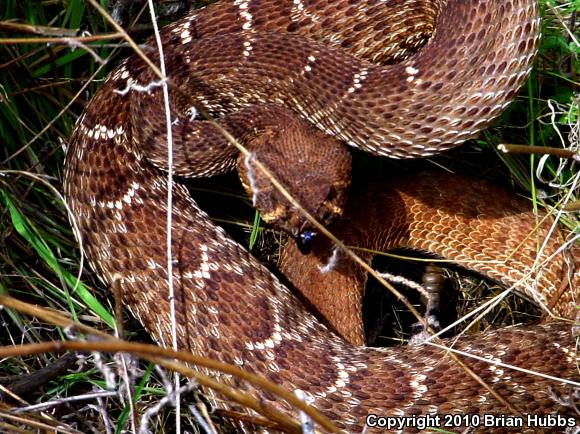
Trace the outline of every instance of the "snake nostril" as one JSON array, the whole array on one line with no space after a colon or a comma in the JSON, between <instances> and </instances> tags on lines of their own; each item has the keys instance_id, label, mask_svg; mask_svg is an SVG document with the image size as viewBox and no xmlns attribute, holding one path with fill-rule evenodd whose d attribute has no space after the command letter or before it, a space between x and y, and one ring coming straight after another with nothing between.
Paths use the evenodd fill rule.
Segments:
<instances>
[{"instance_id":1,"label":"snake nostril","mask_svg":"<svg viewBox=\"0 0 580 434\"><path fill-rule=\"evenodd\" d=\"M301 253L305 255L310 253L312 249L313 245L314 237L315 239L316 233L310 230L306 230L299 233L294 239L298 248Z\"/></svg>"}]
</instances>

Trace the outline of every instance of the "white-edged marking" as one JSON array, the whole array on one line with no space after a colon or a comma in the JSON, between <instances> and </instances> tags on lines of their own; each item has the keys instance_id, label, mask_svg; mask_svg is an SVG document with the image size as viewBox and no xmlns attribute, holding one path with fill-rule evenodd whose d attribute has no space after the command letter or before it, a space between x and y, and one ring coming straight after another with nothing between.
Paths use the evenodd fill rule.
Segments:
<instances>
[{"instance_id":1,"label":"white-edged marking","mask_svg":"<svg viewBox=\"0 0 580 434\"><path fill-rule=\"evenodd\" d=\"M129 78L126 83L126 87L122 89L114 89L114 92L121 95L126 95L129 91L133 90L137 92L145 92L150 93L154 89L163 85L166 79L152 81L146 85L142 85L136 82L131 78Z\"/></svg>"},{"instance_id":2,"label":"white-edged marking","mask_svg":"<svg viewBox=\"0 0 580 434\"><path fill-rule=\"evenodd\" d=\"M133 181L130 188L129 189L125 195L123 195L123 201L124 201L128 204L130 204L137 191L140 187L140 184L134 181Z\"/></svg>"},{"instance_id":3,"label":"white-edged marking","mask_svg":"<svg viewBox=\"0 0 580 434\"><path fill-rule=\"evenodd\" d=\"M190 278L192 277L196 279L209 279L211 278L208 252L208 248L206 244L200 244L198 247L201 253L200 256L201 262L198 269L192 272L191 273Z\"/></svg>"},{"instance_id":4,"label":"white-edged marking","mask_svg":"<svg viewBox=\"0 0 580 434\"><path fill-rule=\"evenodd\" d=\"M421 399L428 390L428 387L423 383L427 378L427 376L423 374L413 374L411 380L408 384L414 389L413 396L415 400Z\"/></svg>"},{"instance_id":5,"label":"white-edged marking","mask_svg":"<svg viewBox=\"0 0 580 434\"><path fill-rule=\"evenodd\" d=\"M415 78L415 75L420 71L412 66L407 66L405 70L405 71L409 76L407 79L408 82L412 82Z\"/></svg>"},{"instance_id":6,"label":"white-edged marking","mask_svg":"<svg viewBox=\"0 0 580 434\"><path fill-rule=\"evenodd\" d=\"M312 66L315 62L316 61L316 57L313 55L309 55L307 59L307 61L303 69L301 74L303 75L308 72L311 72L312 70Z\"/></svg>"},{"instance_id":7,"label":"white-edged marking","mask_svg":"<svg viewBox=\"0 0 580 434\"><path fill-rule=\"evenodd\" d=\"M112 139L118 136L122 136L125 132L122 126L119 126L110 128L104 125L98 124L89 129L84 125L80 127L81 132L88 137L92 139L98 140L103 139Z\"/></svg>"},{"instance_id":8,"label":"white-edged marking","mask_svg":"<svg viewBox=\"0 0 580 434\"><path fill-rule=\"evenodd\" d=\"M292 0L292 7L290 13L290 22L299 22L306 18L310 18L313 23L317 23L317 22L321 21L321 17L311 10L309 10L302 0Z\"/></svg>"},{"instance_id":9,"label":"white-edged marking","mask_svg":"<svg viewBox=\"0 0 580 434\"><path fill-rule=\"evenodd\" d=\"M253 26L253 16L248 12L249 0L237 0L233 3L239 8L239 14L245 24L241 25L243 30L250 30Z\"/></svg>"},{"instance_id":10,"label":"white-edged marking","mask_svg":"<svg viewBox=\"0 0 580 434\"><path fill-rule=\"evenodd\" d=\"M304 10L304 3L300 0L293 0L292 12L292 16L297 13L301 14Z\"/></svg>"},{"instance_id":11,"label":"white-edged marking","mask_svg":"<svg viewBox=\"0 0 580 434\"><path fill-rule=\"evenodd\" d=\"M251 40L248 39L243 42L244 49L243 54L245 57L249 57L253 48Z\"/></svg>"},{"instance_id":12,"label":"white-edged marking","mask_svg":"<svg viewBox=\"0 0 580 434\"><path fill-rule=\"evenodd\" d=\"M186 44L192 41L192 37L190 31L186 29L180 35L182 42L182 44Z\"/></svg>"},{"instance_id":13,"label":"white-edged marking","mask_svg":"<svg viewBox=\"0 0 580 434\"><path fill-rule=\"evenodd\" d=\"M354 74L353 78L353 82L352 86L348 88L348 93L352 93L361 88L364 81L368 76L368 68L362 68L358 73Z\"/></svg>"}]
</instances>

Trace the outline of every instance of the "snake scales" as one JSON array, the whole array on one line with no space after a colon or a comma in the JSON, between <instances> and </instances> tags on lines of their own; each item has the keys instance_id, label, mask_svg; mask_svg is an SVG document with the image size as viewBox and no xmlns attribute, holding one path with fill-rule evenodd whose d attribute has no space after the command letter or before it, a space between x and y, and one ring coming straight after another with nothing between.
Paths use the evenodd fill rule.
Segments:
<instances>
[{"instance_id":1,"label":"snake scales","mask_svg":"<svg viewBox=\"0 0 580 434\"><path fill-rule=\"evenodd\" d=\"M539 21L535 0L486 1L354 0L331 2L320 0L275 1L240 0L210 6L195 12L162 30L166 66L170 76L176 174L198 176L227 171L233 168L236 152L210 123L194 118L194 107L202 107L241 139L251 140L258 132L274 128L279 111L299 114L299 128L312 128L372 153L394 157L422 157L462 143L488 125L510 101L528 73L539 37ZM361 348L350 345L323 327L277 279L208 219L180 184L174 187L173 218L173 251L179 347L245 367L291 389L301 389L314 399L314 405L343 428L360 431L367 414L391 415L445 413L506 413L505 409L437 347L426 346L386 349ZM162 95L153 73L134 56L120 65L107 79L79 119L67 150L64 190L81 231L84 248L96 273L109 285L115 273L121 274L124 301L158 342L170 344L169 312L165 250L166 147ZM454 347L488 358L577 381L574 344L568 323L556 322L529 328L502 329L458 341ZM552 395L567 396L570 388L554 381L497 368L479 361L469 361L469 365L523 413L572 413ZM267 393L250 389L266 402L274 399ZM230 379L237 387L250 390L249 386ZM156 62L153 47L146 53Z\"/></svg>"}]
</instances>

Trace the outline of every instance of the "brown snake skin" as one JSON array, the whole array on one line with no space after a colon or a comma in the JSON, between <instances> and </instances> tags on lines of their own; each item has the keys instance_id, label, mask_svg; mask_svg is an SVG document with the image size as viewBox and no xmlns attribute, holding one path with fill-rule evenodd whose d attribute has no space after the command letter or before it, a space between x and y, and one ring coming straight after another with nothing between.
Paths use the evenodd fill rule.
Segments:
<instances>
[{"instance_id":1,"label":"brown snake skin","mask_svg":"<svg viewBox=\"0 0 580 434\"><path fill-rule=\"evenodd\" d=\"M368 261L374 256L370 251L379 252L402 247L435 254L492 278L559 316L572 317L579 302L577 290L580 286L580 249L574 246L567 252L555 254L564 242L559 233L547 236L553 223L552 219L536 219L527 202L488 182L452 174L423 172L416 175L398 176L388 180L359 186L347 205L344 217L329 228L347 245L365 249L356 253ZM362 296L367 273L347 257L335 251L332 243L327 239L321 239L314 246L313 252L306 256L301 254L294 243L287 243L283 250L279 268L289 281L306 297L340 334L352 343L360 345L365 344L362 326ZM539 247L545 240L547 245L538 253Z\"/></svg>"},{"instance_id":2,"label":"brown snake skin","mask_svg":"<svg viewBox=\"0 0 580 434\"><path fill-rule=\"evenodd\" d=\"M211 6L195 12L162 30L167 70L170 76L176 174L200 176L232 169L235 152L207 122L193 119L193 106L201 106L242 140L271 121L267 107L262 115L249 118L266 101L286 107L325 133L372 153L394 157L418 157L433 154L463 142L488 125L510 101L528 73L539 37L539 22L535 0L393 1L238 0ZM360 433L366 415L412 415L453 413L504 414L508 411L439 349L428 345L385 349L356 347L343 341L314 318L285 286L207 218L179 183L173 190L173 253L179 347L238 365L293 390L301 389L314 399L314 405L341 428ZM165 249L167 183L163 171L166 153L161 91L152 72L136 57L122 63L108 78L79 119L67 151L64 182L65 194L80 228L83 246L94 269L107 285L119 272L125 303L160 344L171 344ZM555 322L530 328L509 328L460 339L454 347L490 359L577 381L575 344L568 322ZM574 415L561 399L570 393L569 385L469 359L466 363L521 413ZM225 376L221 377L282 409L288 407L271 396ZM152 43L146 53L157 63ZM407 58L393 65L375 66L369 60L386 64ZM431 39L416 55L412 55L433 32Z\"/></svg>"}]
</instances>

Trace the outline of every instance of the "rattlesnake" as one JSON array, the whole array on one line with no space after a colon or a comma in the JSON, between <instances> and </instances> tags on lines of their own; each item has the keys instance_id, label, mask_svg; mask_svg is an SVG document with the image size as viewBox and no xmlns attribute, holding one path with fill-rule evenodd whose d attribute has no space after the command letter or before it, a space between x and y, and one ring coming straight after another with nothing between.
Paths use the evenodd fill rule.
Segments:
<instances>
[{"instance_id":1,"label":"rattlesnake","mask_svg":"<svg viewBox=\"0 0 580 434\"><path fill-rule=\"evenodd\" d=\"M368 261L374 256L371 252L387 251L398 247L432 253L484 274L549 309L558 316L571 317L577 305L577 290L569 290L580 286L580 274L577 269L580 256L580 249L572 245L569 252L553 255L564 242L557 232L546 238L553 223L552 219L538 218L529 210L529 203L488 182L450 173L422 172L412 175L400 175L381 182L359 183L355 196L352 192L350 203L341 219L331 227L332 232L340 235L340 239L347 244L359 248L358 255ZM367 278L366 272L334 248L330 240L320 240L315 245L312 254L305 256L299 253L294 243L287 243L283 250L280 265L281 272L320 312L340 334L353 343L361 344L365 341L362 326L362 288ZM539 253L538 241L547 243ZM568 291L558 291L562 285Z\"/></svg>"},{"instance_id":2,"label":"rattlesnake","mask_svg":"<svg viewBox=\"0 0 580 434\"><path fill-rule=\"evenodd\" d=\"M238 0L198 10L162 30L173 120L175 174L199 176L231 170L237 152L210 123L193 118L200 107L243 140L275 125L270 111L259 108L272 103L297 116L302 129L319 131L372 153L394 157L422 157L462 143L488 125L510 101L528 73L539 37L537 7L534 0L485 1L357 0L330 2L319 0ZM173 189L173 246L178 346L244 367L288 388L303 390L319 409L340 427L359 432L368 414L389 415L448 413L506 413L506 409L440 350L430 346L382 349L360 348L349 345L322 326L277 279L209 220L179 183ZM160 83L142 61L132 56L113 71L79 118L67 150L64 189L82 236L82 244L95 271L109 285L116 273L122 276L123 300L159 344L170 345L169 309L165 252L167 198L165 124ZM558 322L527 328L504 329L457 341L455 347L495 361L501 361L556 376L577 380L574 343L568 323ZM469 366L489 382L522 413L572 413L553 397L565 397L569 387L547 379L493 367L481 361L468 361ZM267 394L229 377L232 384L282 408L287 407ZM417 54L411 55L430 37L429 41ZM154 49L146 53L158 62Z\"/></svg>"}]
</instances>

